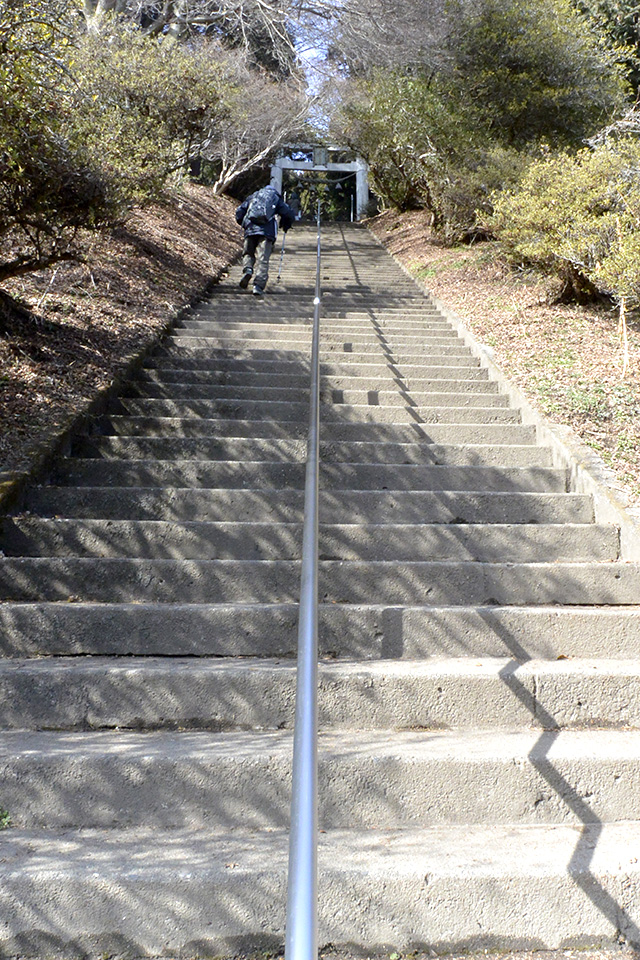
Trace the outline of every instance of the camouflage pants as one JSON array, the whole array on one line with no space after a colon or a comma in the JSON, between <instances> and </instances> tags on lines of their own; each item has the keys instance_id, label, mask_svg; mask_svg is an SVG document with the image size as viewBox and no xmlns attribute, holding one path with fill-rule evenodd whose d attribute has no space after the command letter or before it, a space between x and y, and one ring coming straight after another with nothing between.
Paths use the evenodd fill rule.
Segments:
<instances>
[{"instance_id":1,"label":"camouflage pants","mask_svg":"<svg viewBox=\"0 0 640 960\"><path fill-rule=\"evenodd\" d=\"M265 289L268 277L268 269L269 261L274 244L273 240L260 235L245 236L243 252L243 273L253 272L253 285L261 290Z\"/></svg>"}]
</instances>

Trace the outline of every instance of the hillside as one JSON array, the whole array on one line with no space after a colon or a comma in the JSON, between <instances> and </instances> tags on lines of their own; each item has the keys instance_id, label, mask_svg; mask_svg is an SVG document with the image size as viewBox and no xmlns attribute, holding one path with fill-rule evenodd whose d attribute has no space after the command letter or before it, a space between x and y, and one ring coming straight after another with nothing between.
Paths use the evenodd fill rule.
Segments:
<instances>
[{"instance_id":1,"label":"hillside","mask_svg":"<svg viewBox=\"0 0 640 960\"><path fill-rule=\"evenodd\" d=\"M58 432L125 368L130 359L152 343L181 308L199 298L239 254L241 235L233 217L234 202L213 195L209 189L189 183L181 193L161 203L136 212L118 229L103 236L88 236L84 263L69 263L7 283L4 289L28 309L20 311L0 302L0 472L26 470L50 434Z\"/></svg>"},{"instance_id":2,"label":"hillside","mask_svg":"<svg viewBox=\"0 0 640 960\"><path fill-rule=\"evenodd\" d=\"M569 426L611 466L622 491L628 495L630 507L640 507L640 321L628 317L628 371L622 377L624 353L617 312L603 305L585 306L555 303L553 283L534 274L514 271L501 260L499 244L485 243L448 248L433 242L426 213L419 211L401 214L390 210L369 223L380 240L427 288L459 314L477 338L494 349L496 362L550 420Z\"/></svg>"},{"instance_id":3,"label":"hillside","mask_svg":"<svg viewBox=\"0 0 640 960\"><path fill-rule=\"evenodd\" d=\"M92 241L84 264L70 264L13 282L8 289L30 312L6 312L0 319L0 472L25 470L51 434L59 431L125 368L129 359L150 344L183 306L200 297L240 251L240 234L233 218L233 202L213 196L208 189L190 184L180 196L134 214L121 229ZM629 369L622 378L623 353L617 313L603 306L587 307L554 304L549 282L530 274L512 272L501 260L497 244L445 248L433 242L424 212L401 214L389 211L369 223L374 232L417 278L462 316L477 337L495 350L496 359L526 394L553 422L569 424L613 469L632 506L640 505L640 325L634 319L628 323Z\"/></svg>"}]
</instances>

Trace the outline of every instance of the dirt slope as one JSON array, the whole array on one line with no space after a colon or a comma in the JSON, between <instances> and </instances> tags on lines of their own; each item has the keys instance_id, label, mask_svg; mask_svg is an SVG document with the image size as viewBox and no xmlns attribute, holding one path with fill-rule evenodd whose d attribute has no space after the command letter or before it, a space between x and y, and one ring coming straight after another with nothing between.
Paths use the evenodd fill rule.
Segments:
<instances>
[{"instance_id":1,"label":"dirt slope","mask_svg":"<svg viewBox=\"0 0 640 960\"><path fill-rule=\"evenodd\" d=\"M77 413L124 368L128 360L150 344L183 306L198 298L240 253L241 232L233 219L234 203L213 195L209 189L189 183L178 196L133 214L124 226L107 236L88 237L84 264L69 263L5 284L5 290L30 308L31 314L8 313L0 304L0 473L27 469L39 445L66 424Z\"/></svg>"},{"instance_id":2,"label":"dirt slope","mask_svg":"<svg viewBox=\"0 0 640 960\"><path fill-rule=\"evenodd\" d=\"M6 285L9 292L31 308L31 316L0 315L0 473L27 469L39 445L85 407L98 390L108 385L130 358L150 343L184 305L196 300L239 254L241 235L233 218L233 202L213 196L207 188L189 184L178 198L134 214L125 226L106 237L91 238L83 264L68 264ZM623 378L623 354L617 312L606 308L550 305L553 291L538 278L506 268L494 243L449 249L434 244L424 212L401 214L389 211L369 223L378 237L428 288L460 314L478 338L495 350L496 361L550 419L569 425L611 465L631 504L640 507L640 322L630 319L628 325L628 369Z\"/></svg>"},{"instance_id":3,"label":"dirt slope","mask_svg":"<svg viewBox=\"0 0 640 960\"><path fill-rule=\"evenodd\" d=\"M623 377L624 349L620 334L618 311L602 306L553 305L554 287L533 274L511 269L502 261L498 244L487 243L448 249L433 242L426 214L421 211L402 214L390 211L368 222L376 235L409 270L459 315L478 339L494 349L496 362L550 420L568 425L614 469L618 483L633 508L640 508L640 321L628 317L628 368Z\"/></svg>"}]
</instances>

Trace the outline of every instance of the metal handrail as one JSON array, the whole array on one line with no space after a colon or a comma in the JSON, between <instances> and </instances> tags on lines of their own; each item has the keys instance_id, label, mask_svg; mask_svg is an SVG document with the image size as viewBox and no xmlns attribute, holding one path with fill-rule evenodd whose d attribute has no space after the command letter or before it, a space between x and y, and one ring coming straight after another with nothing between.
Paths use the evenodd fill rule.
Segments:
<instances>
[{"instance_id":1,"label":"metal handrail","mask_svg":"<svg viewBox=\"0 0 640 960\"><path fill-rule=\"evenodd\" d=\"M317 740L318 722L317 690L318 680L318 523L319 440L319 327L321 296L320 270L321 258L321 229L320 206L318 201L317 222L317 260L311 359L310 412L305 485L305 498L298 638L298 657L294 741L285 954L285 960L317 960L317 864L318 808Z\"/></svg>"}]
</instances>

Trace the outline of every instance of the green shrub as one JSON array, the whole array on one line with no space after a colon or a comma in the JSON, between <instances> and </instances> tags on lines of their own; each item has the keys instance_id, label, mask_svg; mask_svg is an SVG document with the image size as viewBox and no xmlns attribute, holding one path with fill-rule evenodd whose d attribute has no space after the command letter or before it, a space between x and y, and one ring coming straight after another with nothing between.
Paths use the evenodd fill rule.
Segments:
<instances>
[{"instance_id":1,"label":"green shrub","mask_svg":"<svg viewBox=\"0 0 640 960\"><path fill-rule=\"evenodd\" d=\"M383 70L372 65L343 90L343 106L335 127L337 135L343 136L369 160L374 190L386 205L399 207L426 206L432 213L434 227L449 241L484 232L496 189L512 188L546 143L578 146L623 105L625 89L615 52L598 36L567 0L448 0L446 11L448 29L439 60L409 69Z\"/></svg>"},{"instance_id":2,"label":"green shrub","mask_svg":"<svg viewBox=\"0 0 640 960\"><path fill-rule=\"evenodd\" d=\"M190 162L216 134L216 126L229 112L228 103L239 95L225 74L225 57L213 43L161 45L136 31L111 24L108 33L77 36L71 23L64 19L65 0L36 0L25 4L9 0L0 7L0 206L0 279L40 269L66 258L78 256L82 229L96 229L119 222L133 203L144 203L160 194L169 180L183 174Z\"/></svg>"},{"instance_id":3,"label":"green shrub","mask_svg":"<svg viewBox=\"0 0 640 960\"><path fill-rule=\"evenodd\" d=\"M617 60L617 55L592 26L577 14L571 0L477 0L472 5L465 0L449 0L451 23L449 42L454 87L491 129L491 137L511 146L524 146L546 138L558 145L578 144L586 136L609 119L612 113L621 106L626 89Z\"/></svg>"},{"instance_id":4,"label":"green shrub","mask_svg":"<svg viewBox=\"0 0 640 960\"><path fill-rule=\"evenodd\" d=\"M74 237L81 226L97 226L110 220L114 213L103 171L92 163L85 143L73 136L73 115L68 101L62 93L71 84L64 63L69 47L69 38L53 4L38 2L23 4L8 1L0 10L0 128L0 279L45 266L68 255Z\"/></svg>"},{"instance_id":5,"label":"green shrub","mask_svg":"<svg viewBox=\"0 0 640 960\"><path fill-rule=\"evenodd\" d=\"M584 149L574 156L561 154L532 164L523 179L519 189L496 196L492 227L512 260L525 262L555 273L564 280L567 293L581 298L597 291L619 299L624 297L630 306L640 306L640 144L633 140L622 140L615 143L605 143L594 150Z\"/></svg>"},{"instance_id":6,"label":"green shrub","mask_svg":"<svg viewBox=\"0 0 640 960\"><path fill-rule=\"evenodd\" d=\"M85 143L93 161L108 171L113 188L125 202L143 202L161 192L169 178L186 170L190 161L198 155L228 109L224 101L229 97L231 86L224 76L224 56L215 44L204 42L187 45L157 43L131 28L116 30L111 25L108 34L91 34L78 43L70 65L78 82L74 98L76 141Z\"/></svg>"},{"instance_id":7,"label":"green shrub","mask_svg":"<svg viewBox=\"0 0 640 960\"><path fill-rule=\"evenodd\" d=\"M487 148L477 146L464 157L434 170L432 193L440 211L441 233L445 241L450 242L485 236L493 233L489 225L496 191L513 187L518 184L530 161L526 153L491 143Z\"/></svg>"},{"instance_id":8,"label":"green shrub","mask_svg":"<svg viewBox=\"0 0 640 960\"><path fill-rule=\"evenodd\" d=\"M400 73L380 72L359 83L341 117L341 125L348 137L368 159L373 189L386 205L406 209L413 206L426 207L432 214L434 227L449 241L458 240L483 231L486 215L490 212L493 193L497 188L517 182L528 162L527 156L514 148L503 146L491 139L489 129L478 121L465 103L454 97L446 83L427 77L408 77ZM477 210L483 213L478 221Z\"/></svg>"}]
</instances>

